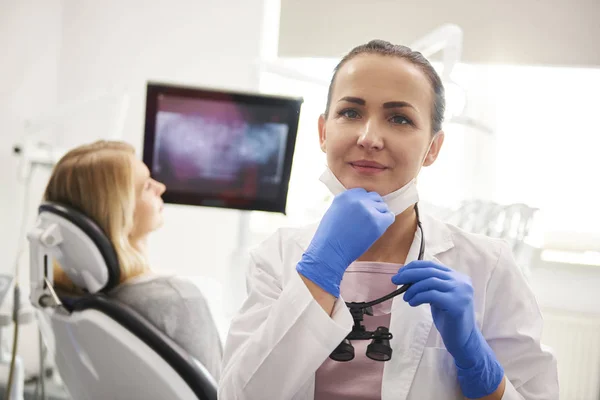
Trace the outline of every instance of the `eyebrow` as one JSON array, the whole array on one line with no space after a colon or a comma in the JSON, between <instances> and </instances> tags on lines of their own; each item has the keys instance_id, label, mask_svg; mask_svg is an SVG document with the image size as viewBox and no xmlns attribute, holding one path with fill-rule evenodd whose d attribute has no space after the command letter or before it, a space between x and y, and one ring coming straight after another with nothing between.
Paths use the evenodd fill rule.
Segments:
<instances>
[{"instance_id":1,"label":"eyebrow","mask_svg":"<svg viewBox=\"0 0 600 400\"><path fill-rule=\"evenodd\" d=\"M390 101L392 102L387 102L383 104L383 109L400 108L411 108L416 109L413 105L407 102L403 101ZM344 101L352 103L363 106L366 105L366 101L361 98L349 96L341 98L338 102Z\"/></svg>"}]
</instances>

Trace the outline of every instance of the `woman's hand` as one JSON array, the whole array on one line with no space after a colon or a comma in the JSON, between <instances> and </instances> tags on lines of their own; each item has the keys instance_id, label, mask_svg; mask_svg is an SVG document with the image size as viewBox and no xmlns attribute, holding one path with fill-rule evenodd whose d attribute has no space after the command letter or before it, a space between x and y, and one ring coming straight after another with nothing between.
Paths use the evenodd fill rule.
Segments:
<instances>
[{"instance_id":1,"label":"woman's hand","mask_svg":"<svg viewBox=\"0 0 600 400\"><path fill-rule=\"evenodd\" d=\"M453 355L459 366L468 368L474 364L473 355L464 354L464 347L476 326L473 305L473 289L470 278L440 264L428 261L415 261L406 265L392 278L392 282L397 285L406 284L413 284L404 294L404 300L414 307L424 304L430 304L434 322L443 339L446 349Z\"/></svg>"},{"instance_id":2,"label":"woman's hand","mask_svg":"<svg viewBox=\"0 0 600 400\"><path fill-rule=\"evenodd\" d=\"M391 279L395 285L412 284L410 288L404 293L404 300L414 307L424 304L430 305L434 323L440 334L446 348L454 358L458 371L459 382L464 394L469 398L480 398L494 393L501 383L504 376L503 368L498 362L493 352L485 340L476 324L473 303L473 286L469 277L440 264L430 261L413 261L405 266Z\"/></svg>"},{"instance_id":3,"label":"woman's hand","mask_svg":"<svg viewBox=\"0 0 600 400\"><path fill-rule=\"evenodd\" d=\"M395 221L395 215L389 211L388 207L379 194L359 188L354 188L337 195L322 219L316 232L310 244L297 265L297 271L302 275L336 298L340 296L340 282L348 266L364 253L387 229Z\"/></svg>"}]
</instances>

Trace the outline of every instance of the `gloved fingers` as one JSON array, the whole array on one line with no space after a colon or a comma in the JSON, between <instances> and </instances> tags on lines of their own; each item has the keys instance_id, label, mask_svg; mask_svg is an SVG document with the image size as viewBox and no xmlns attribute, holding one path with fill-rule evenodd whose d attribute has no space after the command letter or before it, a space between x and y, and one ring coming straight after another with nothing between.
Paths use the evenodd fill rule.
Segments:
<instances>
[{"instance_id":1,"label":"gloved fingers","mask_svg":"<svg viewBox=\"0 0 600 400\"><path fill-rule=\"evenodd\" d=\"M380 212L383 213L389 212L389 207L386 203L382 202L378 202L373 201L369 202L369 206L373 207L374 208Z\"/></svg>"},{"instance_id":2,"label":"gloved fingers","mask_svg":"<svg viewBox=\"0 0 600 400\"><path fill-rule=\"evenodd\" d=\"M451 303L451 294L446 292L442 292L435 290L430 290L418 293L407 303L411 306L414 307L424 304L428 304L441 310L446 311Z\"/></svg>"},{"instance_id":3,"label":"gloved fingers","mask_svg":"<svg viewBox=\"0 0 600 400\"><path fill-rule=\"evenodd\" d=\"M441 292L447 292L451 290L455 287L454 283L451 281L445 280L435 277L431 277L415 283L406 291L403 297L406 302L410 302L418 293L426 292L431 290L435 290Z\"/></svg>"},{"instance_id":4,"label":"gloved fingers","mask_svg":"<svg viewBox=\"0 0 600 400\"><path fill-rule=\"evenodd\" d=\"M346 201L350 199L361 200L365 199L368 193L364 188L352 188L342 192L335 196L334 201L338 198L338 201Z\"/></svg>"},{"instance_id":5,"label":"gloved fingers","mask_svg":"<svg viewBox=\"0 0 600 400\"><path fill-rule=\"evenodd\" d=\"M434 268L443 271L450 272L454 271L452 269L442 264L433 261L427 260L415 260L402 267L403 270L417 269L428 268Z\"/></svg>"},{"instance_id":6,"label":"gloved fingers","mask_svg":"<svg viewBox=\"0 0 600 400\"><path fill-rule=\"evenodd\" d=\"M401 268L399 272L391 278L392 282L397 285L406 284L413 284L420 281L430 278L437 278L448 281L453 279L451 273L436 268L426 267L407 269L406 270L406 266Z\"/></svg>"},{"instance_id":7,"label":"gloved fingers","mask_svg":"<svg viewBox=\"0 0 600 400\"><path fill-rule=\"evenodd\" d=\"M375 192L369 192L368 191L367 196L370 200L383 203L384 201L382 197L379 193Z\"/></svg>"},{"instance_id":8,"label":"gloved fingers","mask_svg":"<svg viewBox=\"0 0 600 400\"><path fill-rule=\"evenodd\" d=\"M340 193L342 194L346 193L346 195L359 195L367 193L369 193L363 188L357 187L359 188L353 188L349 189L344 192Z\"/></svg>"},{"instance_id":9,"label":"gloved fingers","mask_svg":"<svg viewBox=\"0 0 600 400\"><path fill-rule=\"evenodd\" d=\"M388 210L382 213L382 225L385 226L385 230L386 229L394 223L395 219L395 214Z\"/></svg>"}]
</instances>

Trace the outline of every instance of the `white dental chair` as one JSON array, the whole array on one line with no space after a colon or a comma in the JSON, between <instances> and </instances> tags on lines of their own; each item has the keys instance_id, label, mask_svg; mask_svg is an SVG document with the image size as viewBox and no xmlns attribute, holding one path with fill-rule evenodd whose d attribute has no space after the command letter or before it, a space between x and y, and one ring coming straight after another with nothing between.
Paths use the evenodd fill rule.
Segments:
<instances>
[{"instance_id":1,"label":"white dental chair","mask_svg":"<svg viewBox=\"0 0 600 400\"><path fill-rule=\"evenodd\" d=\"M217 400L217 384L205 368L165 335L132 309L104 294L118 284L120 270L114 248L101 229L90 219L74 209L54 203L44 203L39 208L39 214L35 228L27 235L30 243L31 283L30 300L38 310L40 327L54 357L60 375L71 397L76 400L121 399L176 399ZM76 286L85 290L85 295L63 295L52 288L53 278L52 258L56 260Z\"/></svg>"}]
</instances>

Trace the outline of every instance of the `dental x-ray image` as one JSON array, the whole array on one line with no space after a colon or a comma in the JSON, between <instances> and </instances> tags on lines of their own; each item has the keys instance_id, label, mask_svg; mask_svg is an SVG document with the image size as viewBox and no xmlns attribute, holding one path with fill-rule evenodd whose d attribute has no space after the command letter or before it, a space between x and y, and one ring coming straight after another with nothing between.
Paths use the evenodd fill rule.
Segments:
<instances>
[{"instance_id":1,"label":"dental x-ray image","mask_svg":"<svg viewBox=\"0 0 600 400\"><path fill-rule=\"evenodd\" d=\"M283 158L288 128L286 124L276 123L248 124L242 121L221 121L198 115L189 115L166 112L159 112L157 118L157 129L158 143L156 147L158 161L154 168L155 176L173 189L187 188L192 183L206 183L211 180L211 185L197 188L204 192L220 193L219 187L226 185L232 189L249 190L242 194L247 197L255 197L259 195L256 190L260 183L278 184L281 180Z\"/></svg>"},{"instance_id":2,"label":"dental x-ray image","mask_svg":"<svg viewBox=\"0 0 600 400\"><path fill-rule=\"evenodd\" d=\"M269 104L243 102L232 97L221 98L202 98L161 93L155 96L156 106L152 123L147 125L145 147L152 146L151 158L144 156L153 177L166 185L165 200L182 203L248 209L260 209L284 212L281 208L282 193L286 197L297 126L298 112L288 107L275 107ZM279 202L277 207L264 204ZM296 99L291 105L300 108ZM256 207L256 202L263 202L262 206Z\"/></svg>"}]
</instances>

